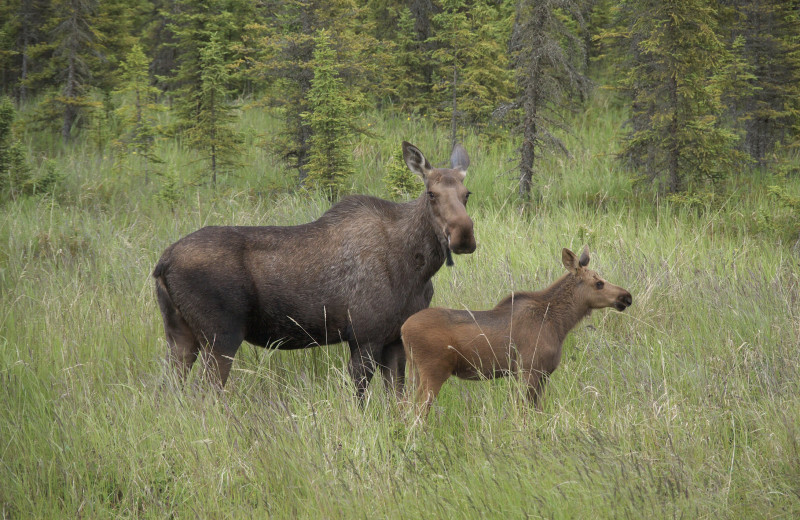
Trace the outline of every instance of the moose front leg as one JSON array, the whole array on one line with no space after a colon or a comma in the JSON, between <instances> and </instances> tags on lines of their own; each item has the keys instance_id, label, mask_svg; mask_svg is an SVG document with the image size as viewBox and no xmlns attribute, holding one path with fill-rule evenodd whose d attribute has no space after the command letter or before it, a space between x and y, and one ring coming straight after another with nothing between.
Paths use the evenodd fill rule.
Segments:
<instances>
[{"instance_id":1,"label":"moose front leg","mask_svg":"<svg viewBox=\"0 0 800 520\"><path fill-rule=\"evenodd\" d=\"M534 369L527 369L521 372L522 378L528 385L528 399L533 402L535 409L540 412L543 411L543 403L546 383L549 378L549 373Z\"/></svg>"},{"instance_id":2,"label":"moose front leg","mask_svg":"<svg viewBox=\"0 0 800 520\"><path fill-rule=\"evenodd\" d=\"M376 369L376 355L379 351L379 347L370 343L363 345L357 344L355 340L349 341L351 356L349 363L349 372L355 385L356 393L359 402L363 404L364 396L368 385Z\"/></svg>"},{"instance_id":3,"label":"moose front leg","mask_svg":"<svg viewBox=\"0 0 800 520\"><path fill-rule=\"evenodd\" d=\"M404 396L406 358L402 341L403 340L399 339L394 342L385 345L382 352L380 367L387 391L391 388L394 392L397 399L402 400Z\"/></svg>"}]
</instances>

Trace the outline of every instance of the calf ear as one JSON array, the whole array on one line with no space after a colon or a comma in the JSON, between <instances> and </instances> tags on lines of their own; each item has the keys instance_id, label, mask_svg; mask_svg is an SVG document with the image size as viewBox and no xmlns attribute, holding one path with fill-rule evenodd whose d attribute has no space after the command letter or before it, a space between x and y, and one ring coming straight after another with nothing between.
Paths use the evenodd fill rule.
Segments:
<instances>
[{"instance_id":1,"label":"calf ear","mask_svg":"<svg viewBox=\"0 0 800 520\"><path fill-rule=\"evenodd\" d=\"M577 256L570 250L566 248L562 248L562 262L565 268L569 271L574 274L577 270L579 266L579 262Z\"/></svg>"},{"instance_id":2,"label":"calf ear","mask_svg":"<svg viewBox=\"0 0 800 520\"><path fill-rule=\"evenodd\" d=\"M584 248L580 257L579 261L579 265L582 267L588 266L590 259L588 246L584 246Z\"/></svg>"},{"instance_id":3,"label":"calf ear","mask_svg":"<svg viewBox=\"0 0 800 520\"><path fill-rule=\"evenodd\" d=\"M419 149L413 145L403 140L402 147L404 160L411 171L419 176L425 181L432 167Z\"/></svg>"},{"instance_id":4,"label":"calf ear","mask_svg":"<svg viewBox=\"0 0 800 520\"><path fill-rule=\"evenodd\" d=\"M451 168L457 170L461 175L461 180L463 180L466 176L470 161L468 154L461 144L455 144L452 151L450 160L451 164Z\"/></svg>"}]
</instances>

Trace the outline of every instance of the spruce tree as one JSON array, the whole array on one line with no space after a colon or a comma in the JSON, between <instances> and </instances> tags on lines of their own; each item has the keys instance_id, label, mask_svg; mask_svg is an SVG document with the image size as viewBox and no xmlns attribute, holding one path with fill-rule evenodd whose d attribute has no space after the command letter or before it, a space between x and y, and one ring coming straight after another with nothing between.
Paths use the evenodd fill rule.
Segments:
<instances>
[{"instance_id":1,"label":"spruce tree","mask_svg":"<svg viewBox=\"0 0 800 520\"><path fill-rule=\"evenodd\" d=\"M190 98L196 108L193 119L183 121L188 145L200 151L207 158L211 176L212 184L216 184L218 170L222 167L238 164L237 155L240 151L241 138L232 125L235 118L233 112L234 108L229 103L228 98L231 93L227 86L229 74L225 64L223 48L218 35L213 34L209 42L201 48L199 61L200 87Z\"/></svg>"},{"instance_id":2,"label":"spruce tree","mask_svg":"<svg viewBox=\"0 0 800 520\"><path fill-rule=\"evenodd\" d=\"M330 38L326 30L321 30L316 34L313 66L314 76L311 82L311 88L308 95L310 112L302 114L311 129L309 162L307 166L308 174L305 182L323 191L332 200L337 198L345 189L347 180L353 172L352 149L353 125L352 120L355 116L352 103L345 95L343 82L338 73L335 54L330 45Z\"/></svg>"},{"instance_id":3,"label":"spruce tree","mask_svg":"<svg viewBox=\"0 0 800 520\"><path fill-rule=\"evenodd\" d=\"M430 41L435 47L430 56L435 65L433 83L434 107L440 118L450 120L452 145L456 143L456 129L459 123L482 128L486 127L493 111L499 106L510 101L513 90L513 76L508 67L506 48L511 24L511 11L509 2L490 4L481 0L442 0L442 11L431 18L435 29Z\"/></svg>"},{"instance_id":4,"label":"spruce tree","mask_svg":"<svg viewBox=\"0 0 800 520\"><path fill-rule=\"evenodd\" d=\"M54 0L49 18L42 28L48 35L46 40L29 48L29 56L33 59L45 64L40 72L28 76L26 84L39 84L49 87L49 92L39 105L37 119L45 124L59 122L61 138L66 142L70 140L73 129L80 117L87 114L90 108L100 106L91 96L91 91L94 85L94 68L105 53L102 43L104 36L93 24L93 18L97 5L95 0Z\"/></svg>"},{"instance_id":5,"label":"spruce tree","mask_svg":"<svg viewBox=\"0 0 800 520\"><path fill-rule=\"evenodd\" d=\"M726 64L730 62L727 49L717 33L717 13L703 0L660 1L650 0L645 2L624 2L622 11L624 31L621 45L634 50L629 61L620 67L624 72L620 85L633 102L632 129L626 141L623 156L655 181L663 181L670 192L681 192L694 185L721 179L733 169L739 159L734 149L736 135L720 123L719 116L724 110L721 102L724 82L722 76Z\"/></svg>"},{"instance_id":6,"label":"spruce tree","mask_svg":"<svg viewBox=\"0 0 800 520\"><path fill-rule=\"evenodd\" d=\"M583 72L584 54L583 41L572 26L582 24L580 6L571 0L518 0L510 48L512 65L516 75L517 90L514 101L506 109L519 119L514 129L521 137L519 184L519 195L525 199L530 197L537 162L546 150L556 149L564 153L569 153L561 140L556 137L554 130L564 127L565 111L575 105L573 99L583 99L589 88L589 81Z\"/></svg>"},{"instance_id":7,"label":"spruce tree","mask_svg":"<svg viewBox=\"0 0 800 520\"><path fill-rule=\"evenodd\" d=\"M800 126L800 16L797 5L780 0L732 0L725 3L723 27L729 38L733 60L743 62L747 75L739 75L739 83L734 85L727 91L724 99L738 127L743 130L744 138L740 146L762 167L770 155L781 142L797 136L794 130Z\"/></svg>"},{"instance_id":8,"label":"spruce tree","mask_svg":"<svg viewBox=\"0 0 800 520\"><path fill-rule=\"evenodd\" d=\"M301 116L311 111L308 97L314 75L313 62L315 36L321 28L327 31L331 48L335 51L339 76L349 92L372 94L375 98L382 95L385 58L379 48L379 43L370 35L372 31L364 9L359 7L354 0L337 0L333 1L311 0L306 1L288 0L275 5L270 4L271 11L264 14L266 23L258 27L259 33L254 36L263 50L254 67L257 72L267 77L271 85L269 102L278 106L284 121L284 128L281 136L270 144L273 150L298 170L300 184L304 182L310 157L310 140L312 133L308 119Z\"/></svg>"},{"instance_id":9,"label":"spruce tree","mask_svg":"<svg viewBox=\"0 0 800 520\"><path fill-rule=\"evenodd\" d=\"M150 60L145 56L142 46L137 43L131 49L126 58L120 65L120 88L115 92L123 97L122 105L116 110L120 116L124 127L129 129L122 138L128 149L132 151L144 163L145 181L147 182L151 163L162 161L153 151L154 141L159 131L154 115L163 109L157 102L157 97L160 93L159 89L151 84L149 70Z\"/></svg>"},{"instance_id":10,"label":"spruce tree","mask_svg":"<svg viewBox=\"0 0 800 520\"><path fill-rule=\"evenodd\" d=\"M25 160L24 150L19 140L14 137L12 130L12 124L16 115L14 107L9 97L3 96L0 100L0 202L10 198L14 199L22 193L30 183L31 176L29 167Z\"/></svg>"}]
</instances>

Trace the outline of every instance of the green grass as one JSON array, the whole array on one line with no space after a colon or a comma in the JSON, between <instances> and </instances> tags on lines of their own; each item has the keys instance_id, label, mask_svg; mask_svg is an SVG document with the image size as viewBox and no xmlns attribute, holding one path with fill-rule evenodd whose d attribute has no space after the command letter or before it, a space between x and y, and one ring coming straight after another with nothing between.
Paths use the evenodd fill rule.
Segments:
<instances>
[{"instance_id":1,"label":"green grass","mask_svg":"<svg viewBox=\"0 0 800 520\"><path fill-rule=\"evenodd\" d=\"M593 268L634 295L634 304L627 312L595 312L567 338L562 363L549 382L543 414L530 409L513 379L481 383L448 380L424 428L399 412L376 378L364 410L355 403L345 370L347 351L342 345L288 353L241 347L229 386L219 395L196 381L177 388L164 368L165 342L149 273L166 245L205 224L294 224L316 219L329 205L317 196L291 193L292 179L267 148L277 122L256 110L247 111L242 123L250 135L246 167L221 179L217 189L195 184L188 154L163 142L163 157L186 181L173 212L154 198L159 179L145 180L135 166L115 174L112 154L103 155L80 143L57 159L67 181L54 196L9 202L0 209L0 463L0 514L3 518L104 517L309 518L484 518L798 517L800 508L800 269L790 236L765 226L759 216L780 212L765 190L775 179L767 173L730 181L727 192L707 208L677 204L637 190L611 157L624 115L600 98L568 138L575 158L547 160L538 179L539 203L525 209L515 201L513 142L486 144L473 135L464 140L472 160L468 181L479 249L436 274L434 306L487 309L512 290L539 289L561 275L560 248L591 246ZM448 161L447 132L422 121L378 115L371 116L378 137L357 142L354 191L382 194L381 167L404 138L417 145L438 166ZM796 194L800 183L789 179L786 188Z\"/></svg>"}]
</instances>

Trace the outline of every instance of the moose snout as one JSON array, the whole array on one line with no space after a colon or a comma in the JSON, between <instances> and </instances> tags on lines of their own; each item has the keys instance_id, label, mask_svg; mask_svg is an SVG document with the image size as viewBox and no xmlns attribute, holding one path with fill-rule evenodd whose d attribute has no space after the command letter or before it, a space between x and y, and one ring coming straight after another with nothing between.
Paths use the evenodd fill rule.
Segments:
<instances>
[{"instance_id":1,"label":"moose snout","mask_svg":"<svg viewBox=\"0 0 800 520\"><path fill-rule=\"evenodd\" d=\"M473 223L468 216L465 220L457 225L449 226L447 230L448 242L448 246L453 253L460 254L469 254L474 252L476 248L476 240L474 236Z\"/></svg>"},{"instance_id":2,"label":"moose snout","mask_svg":"<svg viewBox=\"0 0 800 520\"><path fill-rule=\"evenodd\" d=\"M632 296L629 292L625 291L618 297L616 303L615 301L614 307L619 311L624 311L628 307L632 305Z\"/></svg>"}]
</instances>

